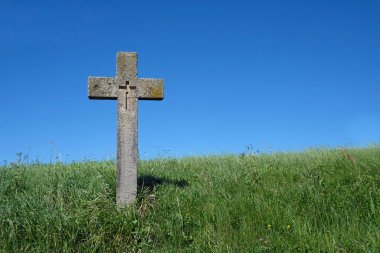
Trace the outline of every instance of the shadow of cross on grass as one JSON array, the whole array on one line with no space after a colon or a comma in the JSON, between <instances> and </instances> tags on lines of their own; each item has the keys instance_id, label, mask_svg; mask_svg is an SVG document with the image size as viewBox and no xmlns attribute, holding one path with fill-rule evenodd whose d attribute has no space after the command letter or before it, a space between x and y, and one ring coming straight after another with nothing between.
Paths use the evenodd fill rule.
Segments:
<instances>
[{"instance_id":1,"label":"shadow of cross on grass","mask_svg":"<svg viewBox=\"0 0 380 253\"><path fill-rule=\"evenodd\" d=\"M186 187L190 184L185 180L176 180L160 177L149 175L143 175L138 177L138 191L143 191L141 190L147 189L150 193L156 186L165 185L173 185L182 188Z\"/></svg>"}]
</instances>

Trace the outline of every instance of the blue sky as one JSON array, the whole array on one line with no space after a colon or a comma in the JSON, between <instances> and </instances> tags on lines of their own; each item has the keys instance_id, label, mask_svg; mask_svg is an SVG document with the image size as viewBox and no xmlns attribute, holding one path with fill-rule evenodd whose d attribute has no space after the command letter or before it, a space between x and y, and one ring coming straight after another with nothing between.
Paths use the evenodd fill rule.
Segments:
<instances>
[{"instance_id":1,"label":"blue sky","mask_svg":"<svg viewBox=\"0 0 380 253\"><path fill-rule=\"evenodd\" d=\"M116 101L89 100L87 96L87 76L114 76L116 51L137 51L139 55L139 77L165 78L165 101L139 101L139 147L142 158L243 152L247 146L262 152L303 150L312 147L361 146L380 142L380 1L157 1L14 1L0 0L0 7L0 144L0 161L15 161L17 152L28 154L31 160L49 161L59 155L62 161L113 158L116 153Z\"/></svg>"}]
</instances>

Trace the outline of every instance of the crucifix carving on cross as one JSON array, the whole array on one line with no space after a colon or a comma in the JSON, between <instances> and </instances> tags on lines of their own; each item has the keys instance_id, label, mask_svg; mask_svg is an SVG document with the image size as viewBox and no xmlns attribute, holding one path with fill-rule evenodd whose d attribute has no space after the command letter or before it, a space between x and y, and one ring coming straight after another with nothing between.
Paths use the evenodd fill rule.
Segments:
<instances>
[{"instance_id":1,"label":"crucifix carving on cross","mask_svg":"<svg viewBox=\"0 0 380 253\"><path fill-rule=\"evenodd\" d=\"M137 78L137 53L127 52L118 52L117 57L116 78L108 77L88 77L88 95L90 99L109 99L113 100L117 99L118 103L117 145L116 193L116 201L119 206L123 206L131 203L135 200L137 191L138 132L138 100L162 100L164 96L164 81L161 79Z\"/></svg>"}]
</instances>

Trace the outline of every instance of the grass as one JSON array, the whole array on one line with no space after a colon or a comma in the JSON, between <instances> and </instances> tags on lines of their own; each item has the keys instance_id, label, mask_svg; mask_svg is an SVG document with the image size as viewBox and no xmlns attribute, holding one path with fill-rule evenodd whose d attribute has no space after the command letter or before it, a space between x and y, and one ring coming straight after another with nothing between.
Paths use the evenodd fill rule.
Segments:
<instances>
[{"instance_id":1,"label":"grass","mask_svg":"<svg viewBox=\"0 0 380 253\"><path fill-rule=\"evenodd\" d=\"M60 164L13 165L0 168L0 252L380 252L380 148L376 146L362 149L311 150L301 153L280 153L269 155L214 156L144 161L139 163L139 178L138 201L129 208L120 209L115 206L115 165L113 161Z\"/></svg>"}]
</instances>

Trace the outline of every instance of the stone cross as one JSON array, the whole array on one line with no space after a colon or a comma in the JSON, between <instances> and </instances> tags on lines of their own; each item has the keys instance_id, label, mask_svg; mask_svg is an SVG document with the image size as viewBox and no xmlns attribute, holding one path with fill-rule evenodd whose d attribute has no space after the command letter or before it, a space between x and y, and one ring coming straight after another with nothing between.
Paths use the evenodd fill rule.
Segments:
<instances>
[{"instance_id":1,"label":"stone cross","mask_svg":"<svg viewBox=\"0 0 380 253\"><path fill-rule=\"evenodd\" d=\"M129 52L117 52L116 78L108 77L88 77L88 95L90 99L105 99L118 100L117 148L116 193L116 201L119 206L123 206L131 203L135 200L137 191L137 171L138 149L138 100L162 100L164 93L164 81L160 79L137 78L137 53Z\"/></svg>"}]
</instances>

